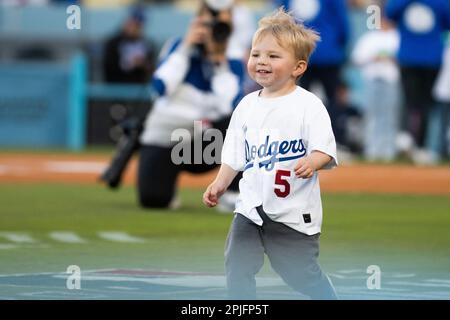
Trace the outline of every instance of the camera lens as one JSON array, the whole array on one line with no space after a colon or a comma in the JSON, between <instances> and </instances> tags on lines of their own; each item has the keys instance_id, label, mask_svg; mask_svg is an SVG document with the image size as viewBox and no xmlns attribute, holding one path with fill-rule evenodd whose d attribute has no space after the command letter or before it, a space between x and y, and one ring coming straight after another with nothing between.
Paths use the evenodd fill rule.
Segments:
<instances>
[{"instance_id":1,"label":"camera lens","mask_svg":"<svg viewBox=\"0 0 450 320\"><path fill-rule=\"evenodd\" d=\"M223 22L219 21L215 21L212 25L212 36L214 41L217 42L225 42L229 37L231 33L231 28L230 24Z\"/></svg>"}]
</instances>

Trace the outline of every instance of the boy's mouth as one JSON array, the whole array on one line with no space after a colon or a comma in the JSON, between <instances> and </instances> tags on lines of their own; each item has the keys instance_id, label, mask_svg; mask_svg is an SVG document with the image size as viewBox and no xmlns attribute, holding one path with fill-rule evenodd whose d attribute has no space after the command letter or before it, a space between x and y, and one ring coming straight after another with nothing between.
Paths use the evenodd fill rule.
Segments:
<instances>
[{"instance_id":1,"label":"boy's mouth","mask_svg":"<svg viewBox=\"0 0 450 320\"><path fill-rule=\"evenodd\" d=\"M265 70L264 70L257 70L257 73L264 74L268 74L272 72Z\"/></svg>"}]
</instances>

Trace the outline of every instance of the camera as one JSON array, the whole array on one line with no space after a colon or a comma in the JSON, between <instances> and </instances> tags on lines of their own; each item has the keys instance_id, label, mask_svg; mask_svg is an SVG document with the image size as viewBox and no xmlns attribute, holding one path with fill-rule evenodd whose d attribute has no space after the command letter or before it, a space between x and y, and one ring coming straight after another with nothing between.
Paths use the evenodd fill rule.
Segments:
<instances>
[{"instance_id":1,"label":"camera","mask_svg":"<svg viewBox=\"0 0 450 320\"><path fill-rule=\"evenodd\" d=\"M203 4L200 15L207 13L210 18L209 18L207 22L203 21L203 26L209 29L211 38L209 39L212 43L212 47L207 48L206 43L198 43L197 47L201 55L206 56L211 53L209 50L215 51L215 53L221 52L225 52L227 44L227 41L231 35L232 31L232 24L223 18L222 14L224 10L230 11L231 7L218 7L214 1L215 6L210 5L211 0L209 2L206 0Z\"/></svg>"},{"instance_id":2,"label":"camera","mask_svg":"<svg viewBox=\"0 0 450 320\"><path fill-rule=\"evenodd\" d=\"M205 24L205 26L211 28L213 41L214 41L218 43L222 43L226 41L230 36L232 31L232 28L230 24L226 22L222 21L218 19L219 11L216 10L208 6L207 7L213 18L211 22Z\"/></svg>"},{"instance_id":3,"label":"camera","mask_svg":"<svg viewBox=\"0 0 450 320\"><path fill-rule=\"evenodd\" d=\"M214 42L221 43L225 42L229 37L231 34L231 25L225 22L215 19L211 22L206 24L207 27L211 28L212 34L212 38Z\"/></svg>"}]
</instances>

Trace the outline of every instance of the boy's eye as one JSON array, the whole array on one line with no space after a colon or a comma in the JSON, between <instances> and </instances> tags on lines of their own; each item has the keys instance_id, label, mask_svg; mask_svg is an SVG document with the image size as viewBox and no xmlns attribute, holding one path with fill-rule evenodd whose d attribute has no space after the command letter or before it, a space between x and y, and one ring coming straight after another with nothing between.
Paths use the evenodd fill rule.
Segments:
<instances>
[{"instance_id":1,"label":"boy's eye","mask_svg":"<svg viewBox=\"0 0 450 320\"><path fill-rule=\"evenodd\" d=\"M254 57L258 57L260 55L255 53L254 53L250 56Z\"/></svg>"},{"instance_id":2,"label":"boy's eye","mask_svg":"<svg viewBox=\"0 0 450 320\"><path fill-rule=\"evenodd\" d=\"M268 57L273 58L279 58L279 56L277 55L271 55Z\"/></svg>"}]
</instances>

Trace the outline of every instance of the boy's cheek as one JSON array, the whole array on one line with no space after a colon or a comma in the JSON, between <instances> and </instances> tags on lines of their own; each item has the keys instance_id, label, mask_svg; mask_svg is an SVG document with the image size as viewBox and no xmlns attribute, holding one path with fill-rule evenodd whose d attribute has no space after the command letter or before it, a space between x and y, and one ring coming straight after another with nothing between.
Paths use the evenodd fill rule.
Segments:
<instances>
[{"instance_id":1,"label":"boy's cheek","mask_svg":"<svg viewBox=\"0 0 450 320\"><path fill-rule=\"evenodd\" d=\"M254 71L255 69L253 65L249 63L247 66L247 71L250 75L254 74Z\"/></svg>"}]
</instances>

